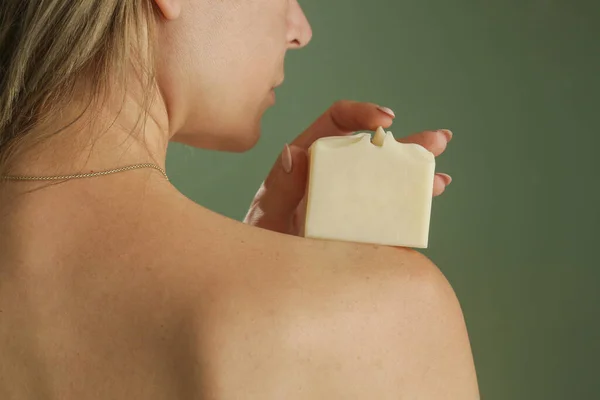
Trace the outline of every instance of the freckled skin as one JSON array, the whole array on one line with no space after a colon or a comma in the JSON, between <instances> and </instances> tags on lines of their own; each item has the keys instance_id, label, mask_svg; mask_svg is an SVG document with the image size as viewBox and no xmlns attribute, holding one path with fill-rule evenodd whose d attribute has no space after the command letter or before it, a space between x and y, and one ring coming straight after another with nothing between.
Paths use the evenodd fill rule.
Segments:
<instances>
[{"instance_id":1,"label":"freckled skin","mask_svg":"<svg viewBox=\"0 0 600 400\"><path fill-rule=\"evenodd\" d=\"M284 195L303 196L290 190L276 191L296 178L303 188L301 158L296 158L291 176L275 164L266 189L255 200L246 224L210 212L186 198L157 171L149 169L43 186L37 183L1 183L0 196L0 400L189 399L448 399L473 400L478 398L476 377L463 315L451 288L436 266L418 252L405 249L304 239L286 233L278 206L289 200ZM112 114L123 97L116 95L106 109L93 110L96 122L108 121L109 130L74 124L31 153L25 152L15 165L16 173L42 175L104 170L128 164L153 161L164 167L169 139L209 150L245 151L257 143L262 115L272 102L271 89L282 81L285 51L308 45L312 32L296 0L155 0L159 15L156 64L158 92L140 142L131 134L141 102L133 84L120 114ZM292 156L298 157L314 138L330 134L349 134L347 122L388 127L392 119L372 104L338 103L295 141ZM438 155L447 145L440 132L429 131L408 138ZM77 111L67 104L38 130L62 128ZM74 144L87 142L94 136L93 146L83 149ZM436 195L444 188L436 176Z\"/></svg>"}]
</instances>

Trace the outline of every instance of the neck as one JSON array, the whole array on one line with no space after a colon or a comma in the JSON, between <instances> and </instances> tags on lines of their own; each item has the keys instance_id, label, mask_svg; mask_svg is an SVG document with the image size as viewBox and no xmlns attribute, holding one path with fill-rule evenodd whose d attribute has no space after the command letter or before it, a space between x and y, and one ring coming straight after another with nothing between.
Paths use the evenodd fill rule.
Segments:
<instances>
[{"instance_id":1,"label":"neck","mask_svg":"<svg viewBox=\"0 0 600 400\"><path fill-rule=\"evenodd\" d=\"M146 113L142 105L141 96L129 92L121 95L116 93L100 106L91 107L77 98L62 106L29 134L31 138L40 138L23 152L11 167L10 175L44 176L67 175L109 170L134 164L149 163L165 168L166 155L169 138L167 112L159 96L154 96L154 100Z\"/></svg>"}]
</instances>

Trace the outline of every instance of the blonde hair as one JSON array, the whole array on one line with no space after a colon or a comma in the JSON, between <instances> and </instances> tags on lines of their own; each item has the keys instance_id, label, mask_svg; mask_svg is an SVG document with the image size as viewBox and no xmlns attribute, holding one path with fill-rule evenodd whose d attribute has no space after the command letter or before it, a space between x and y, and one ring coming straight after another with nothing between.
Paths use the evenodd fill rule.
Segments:
<instances>
[{"instance_id":1,"label":"blonde hair","mask_svg":"<svg viewBox=\"0 0 600 400\"><path fill-rule=\"evenodd\" d=\"M58 111L59 104L69 100L73 95L75 83L83 79L89 88L89 104L103 98L117 78L125 79L125 70L137 54L151 56L155 12L152 0L0 0L0 176L6 173L12 160L27 146L37 143L58 132L49 132L30 134L33 128ZM152 63L147 63L143 76L147 85L151 85L154 79Z\"/></svg>"}]
</instances>

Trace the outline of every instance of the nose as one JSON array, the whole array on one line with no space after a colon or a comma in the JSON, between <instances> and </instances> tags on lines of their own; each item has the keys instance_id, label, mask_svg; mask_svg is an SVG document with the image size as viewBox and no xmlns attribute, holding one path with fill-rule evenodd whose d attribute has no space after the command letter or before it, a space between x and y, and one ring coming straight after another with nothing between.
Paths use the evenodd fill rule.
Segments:
<instances>
[{"instance_id":1,"label":"nose","mask_svg":"<svg viewBox=\"0 0 600 400\"><path fill-rule=\"evenodd\" d=\"M288 48L297 49L305 47L310 41L312 37L312 29L302 9L297 0L290 0L290 7L288 17Z\"/></svg>"}]
</instances>

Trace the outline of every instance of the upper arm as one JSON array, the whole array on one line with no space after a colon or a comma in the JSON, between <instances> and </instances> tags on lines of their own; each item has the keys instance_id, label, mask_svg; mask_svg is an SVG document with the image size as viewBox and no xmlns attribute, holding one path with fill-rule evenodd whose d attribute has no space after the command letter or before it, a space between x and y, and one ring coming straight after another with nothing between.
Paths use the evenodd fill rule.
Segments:
<instances>
[{"instance_id":1,"label":"upper arm","mask_svg":"<svg viewBox=\"0 0 600 400\"><path fill-rule=\"evenodd\" d=\"M451 286L439 269L428 259L419 253L406 251L400 254L404 268L399 268L387 288L389 297L383 306L390 320L382 325L386 331L381 333L388 339L390 364L394 366L397 379L403 382L402 392L410 398L475 400L479 398L477 380L469 340L461 307ZM396 264L392 258L391 265Z\"/></svg>"},{"instance_id":2,"label":"upper arm","mask_svg":"<svg viewBox=\"0 0 600 400\"><path fill-rule=\"evenodd\" d=\"M320 323L327 346L321 346L319 358L328 372L329 384L335 384L334 393L344 392L354 398L387 398L477 400L479 396L473 360L462 311L452 288L438 268L429 260L418 252L405 249L379 248L374 251L366 250L361 258L352 261L349 275L337 270L337 282L332 285L334 294L327 302L332 322ZM335 382L344 382L338 386Z\"/></svg>"}]
</instances>

